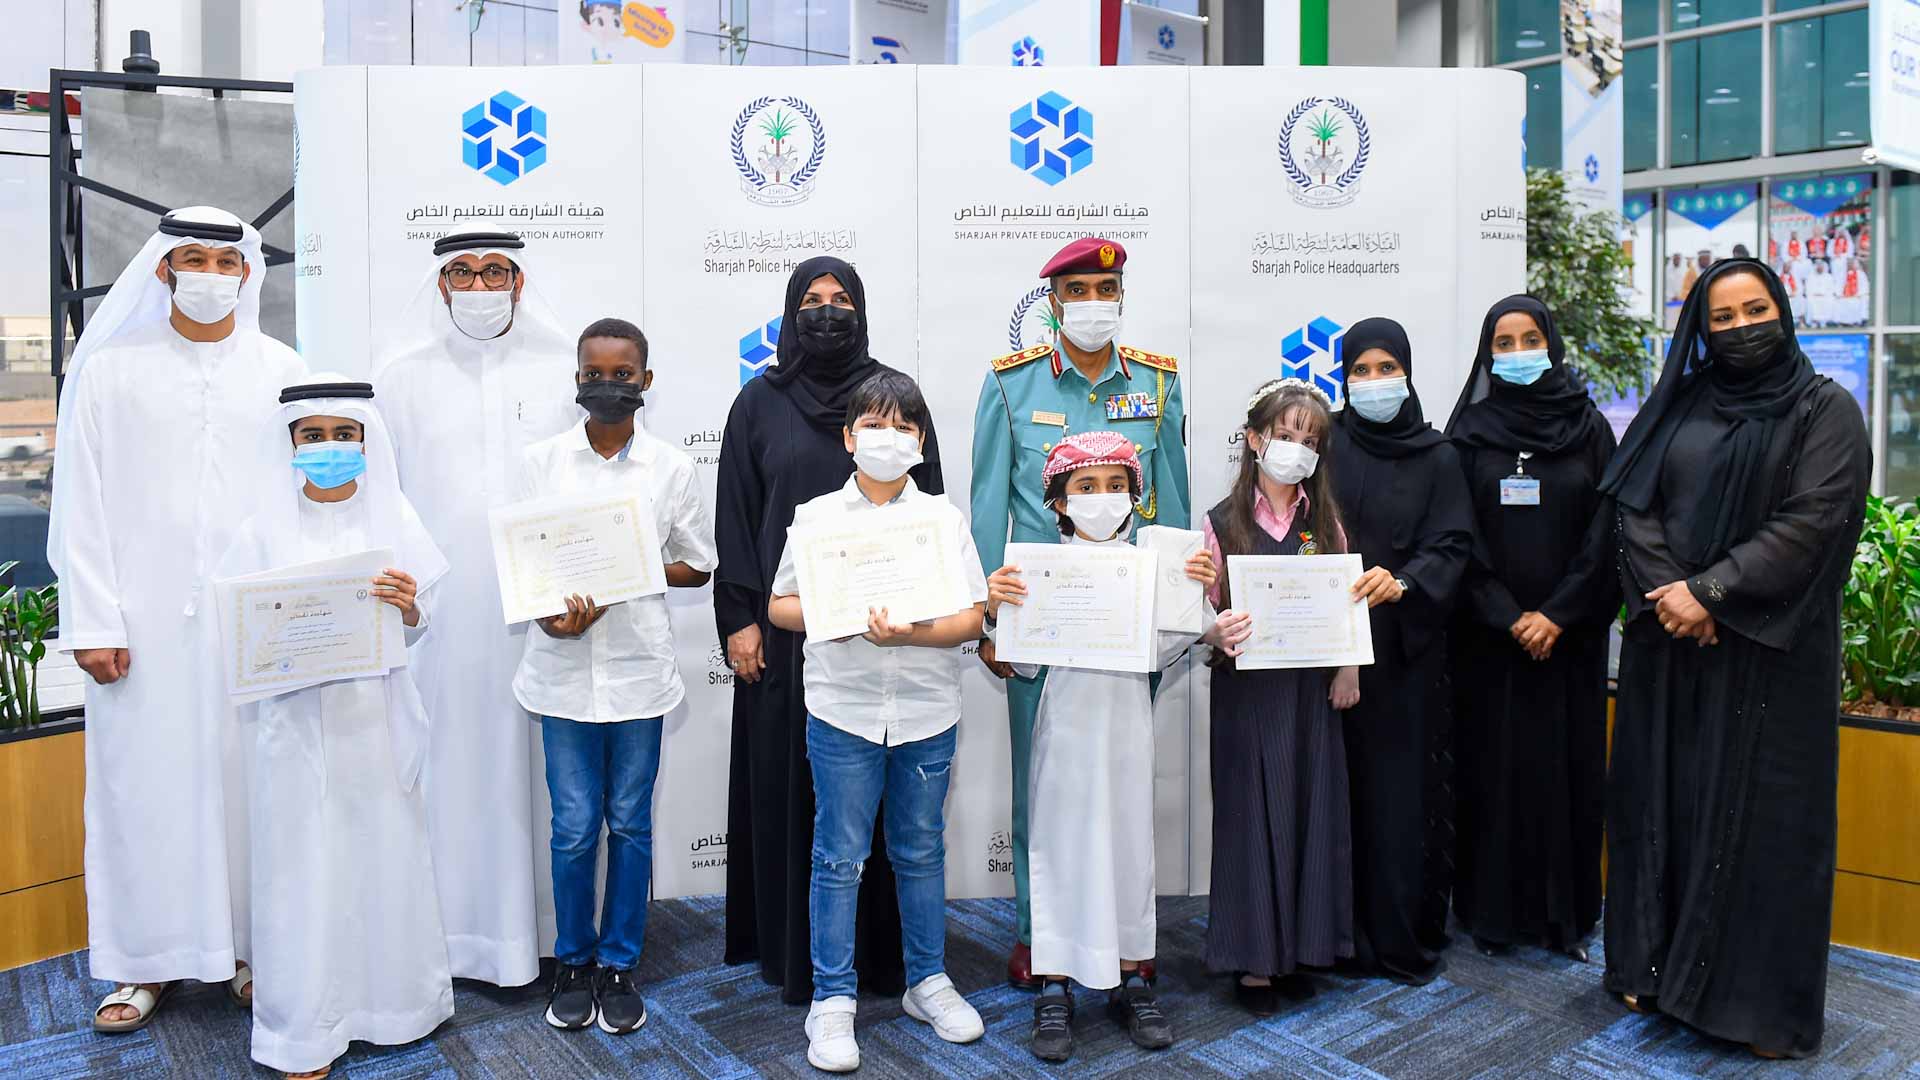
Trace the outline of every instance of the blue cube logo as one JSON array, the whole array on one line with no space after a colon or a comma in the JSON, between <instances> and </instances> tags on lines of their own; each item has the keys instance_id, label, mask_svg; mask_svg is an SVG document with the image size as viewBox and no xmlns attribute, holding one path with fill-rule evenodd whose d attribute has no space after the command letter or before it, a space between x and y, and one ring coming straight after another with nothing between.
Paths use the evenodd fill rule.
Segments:
<instances>
[{"instance_id":1,"label":"blue cube logo","mask_svg":"<svg viewBox=\"0 0 1920 1080\"><path fill-rule=\"evenodd\" d=\"M1075 104L1057 92L1051 91L1013 110L1010 116L1011 163L1049 186L1054 186L1091 165L1093 158L1093 116L1090 111Z\"/></svg>"},{"instance_id":2,"label":"blue cube logo","mask_svg":"<svg viewBox=\"0 0 1920 1080\"><path fill-rule=\"evenodd\" d=\"M504 186L511 183L545 163L547 150L547 117L544 111L509 92L503 91L466 111L462 118L463 160L466 165Z\"/></svg>"},{"instance_id":3,"label":"blue cube logo","mask_svg":"<svg viewBox=\"0 0 1920 1080\"><path fill-rule=\"evenodd\" d=\"M1044 66L1045 49L1030 36L1025 36L1013 42L1010 53L1010 65L1017 67L1033 67Z\"/></svg>"},{"instance_id":4,"label":"blue cube logo","mask_svg":"<svg viewBox=\"0 0 1920 1080\"><path fill-rule=\"evenodd\" d=\"M739 365L739 384L743 386L774 364L777 357L777 347L783 317L777 316L761 327L757 327L739 339L738 347Z\"/></svg>"},{"instance_id":5,"label":"blue cube logo","mask_svg":"<svg viewBox=\"0 0 1920 1080\"><path fill-rule=\"evenodd\" d=\"M1285 335L1281 347L1281 377L1301 379L1322 390L1338 406L1342 405L1340 379L1342 360L1341 349L1344 339L1344 326L1319 315L1307 324Z\"/></svg>"}]
</instances>

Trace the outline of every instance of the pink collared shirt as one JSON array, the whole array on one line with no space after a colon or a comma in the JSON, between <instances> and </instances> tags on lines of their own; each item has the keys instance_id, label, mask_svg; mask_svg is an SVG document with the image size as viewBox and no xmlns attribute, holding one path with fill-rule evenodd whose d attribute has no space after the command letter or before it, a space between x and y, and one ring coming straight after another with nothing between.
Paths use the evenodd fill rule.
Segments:
<instances>
[{"instance_id":1,"label":"pink collared shirt","mask_svg":"<svg viewBox=\"0 0 1920 1080\"><path fill-rule=\"evenodd\" d=\"M1296 519L1303 518L1310 513L1310 501L1303 487L1296 487L1296 499L1282 513L1276 512L1263 491L1256 487L1254 494L1254 522L1275 541L1285 542ZM1210 515L1203 515L1203 539L1206 550L1210 552L1217 571L1226 568L1225 557L1218 538L1215 533ZM1222 610L1222 600L1218 583L1209 589L1208 598L1216 610Z\"/></svg>"}]
</instances>

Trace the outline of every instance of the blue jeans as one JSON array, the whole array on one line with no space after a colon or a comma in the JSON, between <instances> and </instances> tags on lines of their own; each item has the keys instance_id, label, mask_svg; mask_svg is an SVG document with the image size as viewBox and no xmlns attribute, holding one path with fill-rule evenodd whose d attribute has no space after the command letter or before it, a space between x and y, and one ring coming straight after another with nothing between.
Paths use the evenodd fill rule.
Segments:
<instances>
[{"instance_id":1,"label":"blue jeans","mask_svg":"<svg viewBox=\"0 0 1920 1080\"><path fill-rule=\"evenodd\" d=\"M552 874L557 923L555 956L566 965L598 964L621 971L635 967L643 945L650 889L652 794L660 759L662 720L657 718L593 724L545 716L542 726L547 781L552 805ZM596 857L603 825L607 828L607 874L599 930L595 929L594 910Z\"/></svg>"},{"instance_id":2,"label":"blue jeans","mask_svg":"<svg viewBox=\"0 0 1920 1080\"><path fill-rule=\"evenodd\" d=\"M957 726L923 740L890 747L877 745L809 716L806 744L816 800L809 911L815 1001L857 994L854 941L858 891L865 860L871 852L875 819L884 795L886 853L892 862L901 917L906 980L910 986L944 971L944 803L957 743Z\"/></svg>"}]
</instances>

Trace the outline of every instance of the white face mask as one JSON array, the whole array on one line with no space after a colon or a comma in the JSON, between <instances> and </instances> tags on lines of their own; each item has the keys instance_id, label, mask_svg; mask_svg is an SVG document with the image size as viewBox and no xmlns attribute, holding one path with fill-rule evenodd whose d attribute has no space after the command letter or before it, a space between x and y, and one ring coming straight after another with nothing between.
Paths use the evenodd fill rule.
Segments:
<instances>
[{"instance_id":1,"label":"white face mask","mask_svg":"<svg viewBox=\"0 0 1920 1080\"><path fill-rule=\"evenodd\" d=\"M1133 497L1125 492L1088 494L1069 494L1066 499L1066 512L1079 532L1090 538L1102 541L1113 538L1130 519L1133 511Z\"/></svg>"},{"instance_id":2,"label":"white face mask","mask_svg":"<svg viewBox=\"0 0 1920 1080\"><path fill-rule=\"evenodd\" d=\"M1320 456L1302 443L1281 441L1269 438L1259 462L1263 474L1269 479L1280 484L1297 484L1314 473Z\"/></svg>"},{"instance_id":3,"label":"white face mask","mask_svg":"<svg viewBox=\"0 0 1920 1080\"><path fill-rule=\"evenodd\" d=\"M468 337L481 340L493 339L505 332L513 318L514 301L511 290L488 291L472 290L468 291L449 291L450 315L455 326Z\"/></svg>"},{"instance_id":4,"label":"white face mask","mask_svg":"<svg viewBox=\"0 0 1920 1080\"><path fill-rule=\"evenodd\" d=\"M1104 348L1112 342L1121 324L1121 303L1114 301L1085 300L1061 304L1061 332L1075 345L1086 352Z\"/></svg>"},{"instance_id":5,"label":"white face mask","mask_svg":"<svg viewBox=\"0 0 1920 1080\"><path fill-rule=\"evenodd\" d=\"M874 480L891 484L923 461L918 437L896 429L880 429L863 429L855 432L854 462L859 471Z\"/></svg>"},{"instance_id":6,"label":"white face mask","mask_svg":"<svg viewBox=\"0 0 1920 1080\"><path fill-rule=\"evenodd\" d=\"M205 325L219 323L235 310L242 279L236 275L181 271L173 271L174 287L172 303L188 320Z\"/></svg>"}]
</instances>

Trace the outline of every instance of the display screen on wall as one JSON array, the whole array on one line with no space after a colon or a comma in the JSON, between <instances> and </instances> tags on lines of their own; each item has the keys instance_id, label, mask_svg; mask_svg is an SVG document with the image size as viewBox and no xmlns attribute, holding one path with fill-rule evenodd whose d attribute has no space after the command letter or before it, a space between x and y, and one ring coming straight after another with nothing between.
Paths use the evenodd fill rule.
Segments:
<instances>
[{"instance_id":1,"label":"display screen on wall","mask_svg":"<svg viewBox=\"0 0 1920 1080\"><path fill-rule=\"evenodd\" d=\"M1654 310L1655 280L1655 217L1652 213L1654 195L1650 192L1627 193L1622 202L1622 211L1626 224L1622 238L1622 246L1632 263L1627 298L1632 312L1639 316L1650 318Z\"/></svg>"},{"instance_id":2,"label":"display screen on wall","mask_svg":"<svg viewBox=\"0 0 1920 1080\"><path fill-rule=\"evenodd\" d=\"M1682 305L1698 276L1718 258L1751 257L1759 245L1759 213L1757 184L1741 185L1673 190L1668 192L1666 214L1667 256L1660 269L1665 328L1674 328Z\"/></svg>"},{"instance_id":3,"label":"display screen on wall","mask_svg":"<svg viewBox=\"0 0 1920 1080\"><path fill-rule=\"evenodd\" d=\"M1871 216L1873 173L1858 173L1832 176L1792 178L1774 182L1769 202L1768 259L1787 287L1799 327L1861 327L1872 321L1872 295L1868 272L1872 239Z\"/></svg>"}]
</instances>

